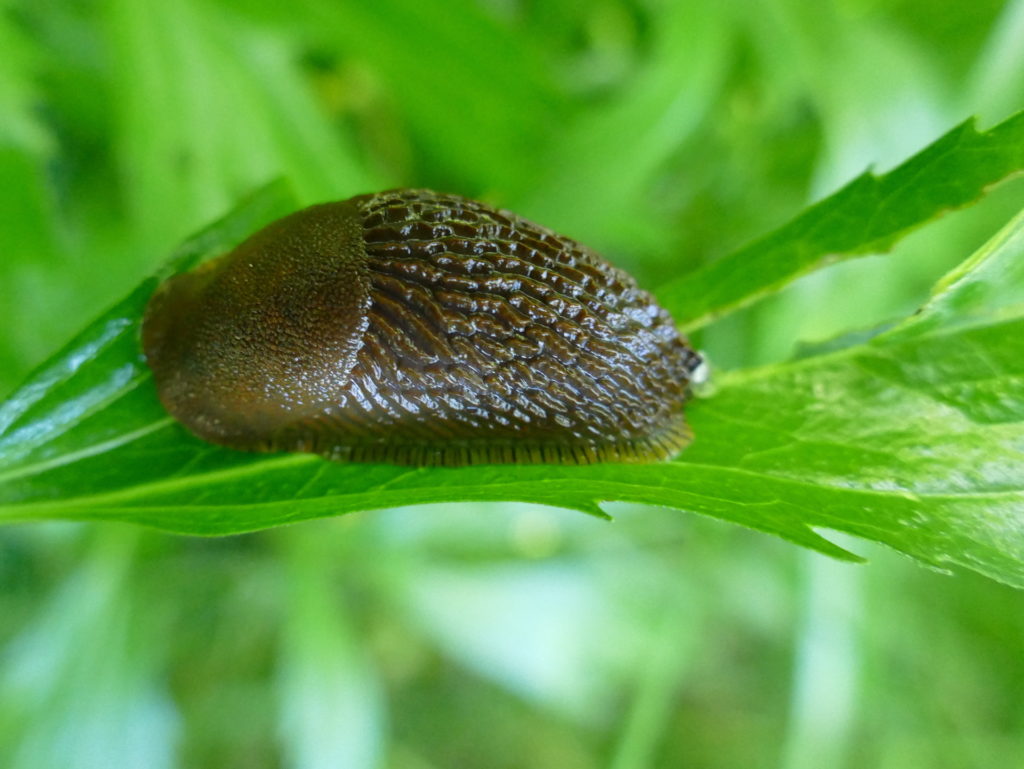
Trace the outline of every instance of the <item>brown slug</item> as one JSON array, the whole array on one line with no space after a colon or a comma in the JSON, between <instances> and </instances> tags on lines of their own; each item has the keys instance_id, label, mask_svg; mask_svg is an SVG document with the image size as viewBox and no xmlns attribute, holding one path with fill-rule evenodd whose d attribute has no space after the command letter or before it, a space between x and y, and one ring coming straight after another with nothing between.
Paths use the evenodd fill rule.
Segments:
<instances>
[{"instance_id":1,"label":"brown slug","mask_svg":"<svg viewBox=\"0 0 1024 769\"><path fill-rule=\"evenodd\" d=\"M163 283L149 302L142 326L143 348L164 407L193 433L215 443L244 450L313 452L335 460L430 465L517 462L582 464L603 461L643 462L670 458L691 440L682 410L700 357L679 334L671 317L628 275L585 246L513 214L455 195L403 188L310 207L270 224L228 253Z\"/></svg>"}]
</instances>

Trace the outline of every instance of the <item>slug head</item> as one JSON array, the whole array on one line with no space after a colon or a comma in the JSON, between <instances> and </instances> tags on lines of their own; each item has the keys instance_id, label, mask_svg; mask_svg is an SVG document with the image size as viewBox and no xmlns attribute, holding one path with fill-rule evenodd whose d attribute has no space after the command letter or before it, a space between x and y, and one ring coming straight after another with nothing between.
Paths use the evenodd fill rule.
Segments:
<instances>
[{"instance_id":1,"label":"slug head","mask_svg":"<svg viewBox=\"0 0 1024 769\"><path fill-rule=\"evenodd\" d=\"M366 327L369 298L361 224L352 201L313 206L276 221L224 255L165 282L150 301L143 323L143 348L153 371L161 400L170 413L202 438L242 448L259 448L265 438L298 419L318 413L345 384Z\"/></svg>"}]
</instances>

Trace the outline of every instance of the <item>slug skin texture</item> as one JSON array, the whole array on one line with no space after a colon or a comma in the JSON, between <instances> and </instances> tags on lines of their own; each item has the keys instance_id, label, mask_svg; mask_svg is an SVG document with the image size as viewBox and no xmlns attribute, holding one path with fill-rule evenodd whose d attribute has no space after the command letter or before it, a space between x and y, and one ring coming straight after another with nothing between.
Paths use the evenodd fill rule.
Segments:
<instances>
[{"instance_id":1,"label":"slug skin texture","mask_svg":"<svg viewBox=\"0 0 1024 769\"><path fill-rule=\"evenodd\" d=\"M307 208L270 224L229 253L166 281L149 301L142 327L143 348L164 407L194 434L218 444L244 450L313 452L334 460L411 464L644 462L671 458L691 440L683 414L691 377L702 361L677 331L671 316L629 276L583 245L512 214L463 197L424 190L395 190Z\"/></svg>"}]
</instances>

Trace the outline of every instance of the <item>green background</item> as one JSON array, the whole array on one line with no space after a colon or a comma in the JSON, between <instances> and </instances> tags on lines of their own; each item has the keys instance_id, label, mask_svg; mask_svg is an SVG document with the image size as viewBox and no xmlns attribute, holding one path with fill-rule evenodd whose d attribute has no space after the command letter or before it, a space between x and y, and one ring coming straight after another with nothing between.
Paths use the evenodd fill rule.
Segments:
<instances>
[{"instance_id":1,"label":"green background","mask_svg":"<svg viewBox=\"0 0 1024 769\"><path fill-rule=\"evenodd\" d=\"M964 573L952 579L860 542L841 541L872 558L868 567L838 563L751 531L661 509L614 506L614 525L564 511L508 504L422 507L358 515L250 536L209 540L176 538L127 527L36 524L0 530L0 767L271 767L1014 766L1024 751L1024 598L1010 589ZM0 6L0 301L0 394L161 263L178 241L269 179L283 174L306 203L399 185L431 186L497 202L595 246L652 288L761 234L865 169L886 170L971 114L987 126L1024 105L1024 3L885 2L486 2L482 0L278 3L123 0L106 2L7 2ZM854 261L799 281L781 295L710 327L696 340L721 369L782 360L808 344L906 315L922 303L935 279L990 236L1024 201L1019 181L902 242L896 255Z\"/></svg>"}]
</instances>

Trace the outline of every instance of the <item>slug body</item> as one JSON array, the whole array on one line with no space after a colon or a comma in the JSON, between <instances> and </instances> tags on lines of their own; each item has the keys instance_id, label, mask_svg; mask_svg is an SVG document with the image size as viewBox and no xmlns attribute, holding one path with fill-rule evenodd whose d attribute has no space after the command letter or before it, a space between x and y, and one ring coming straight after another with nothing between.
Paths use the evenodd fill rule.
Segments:
<instances>
[{"instance_id":1,"label":"slug body","mask_svg":"<svg viewBox=\"0 0 1024 769\"><path fill-rule=\"evenodd\" d=\"M462 197L423 190L395 190L311 207L274 222L225 255L165 282L150 300L142 326L143 347L164 406L193 433L215 443L246 450L314 452L335 460L454 465L505 462L589 463L599 461L652 461L673 456L691 440L682 412L692 375L702 360L679 335L670 316L627 275L584 246L512 214Z\"/></svg>"}]
</instances>

